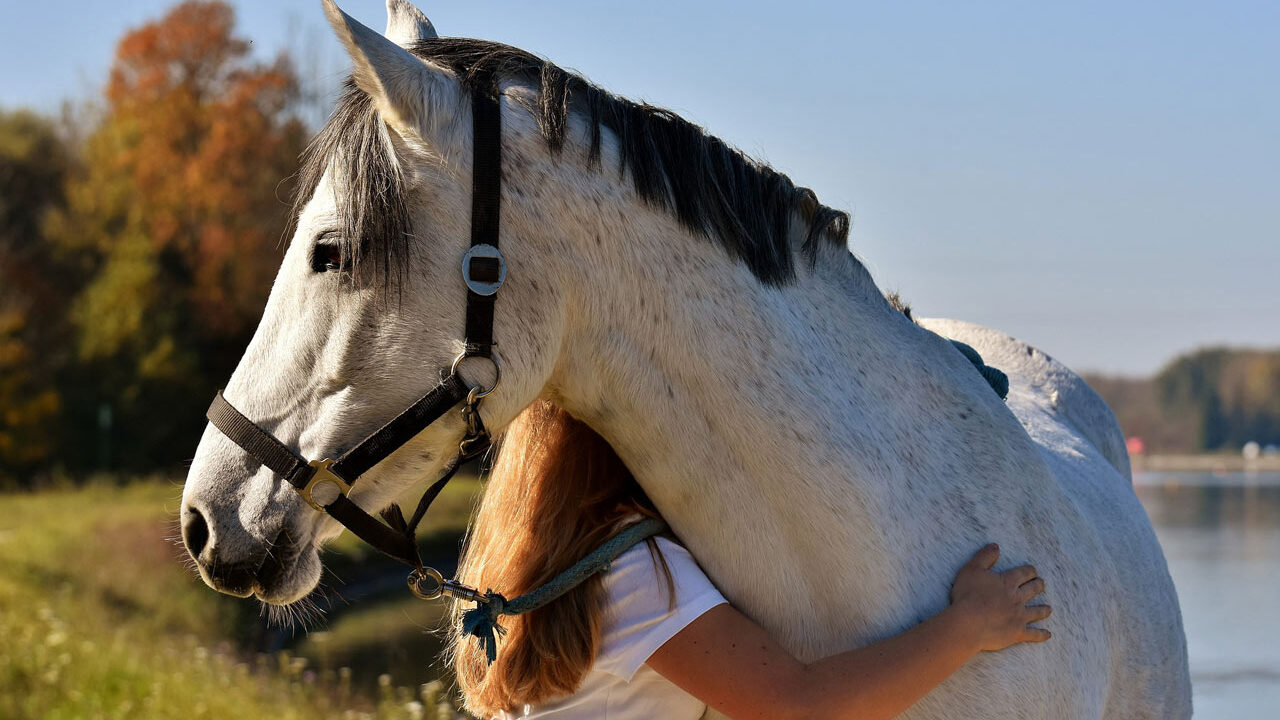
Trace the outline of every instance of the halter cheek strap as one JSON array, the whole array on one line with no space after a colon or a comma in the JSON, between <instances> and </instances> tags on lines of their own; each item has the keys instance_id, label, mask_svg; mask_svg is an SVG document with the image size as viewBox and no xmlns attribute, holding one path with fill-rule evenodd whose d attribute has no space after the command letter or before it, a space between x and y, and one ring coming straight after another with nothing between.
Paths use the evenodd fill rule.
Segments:
<instances>
[{"instance_id":1,"label":"halter cheek strap","mask_svg":"<svg viewBox=\"0 0 1280 720\"><path fill-rule=\"evenodd\" d=\"M366 542L386 554L422 571L415 540L416 528L429 507L462 463L485 452L492 443L478 412L481 401L497 387L501 371L493 355L493 323L496 294L506 277L506 263L498 247L500 220L501 160L501 114L493 74L480 72L472 78L473 142L473 191L470 247L462 259L462 275L467 288L464 350L451 364L443 380L423 397L338 458L308 461L233 407L219 390L205 415L212 424L255 459L291 484L311 507L328 514ZM347 496L356 480L460 403L467 431L444 474L427 489L409 520L395 504L381 512L384 524L367 513ZM498 374L490 387L468 386L459 375L459 365L472 356L490 361ZM324 499L316 498L322 488Z\"/></svg>"}]
</instances>

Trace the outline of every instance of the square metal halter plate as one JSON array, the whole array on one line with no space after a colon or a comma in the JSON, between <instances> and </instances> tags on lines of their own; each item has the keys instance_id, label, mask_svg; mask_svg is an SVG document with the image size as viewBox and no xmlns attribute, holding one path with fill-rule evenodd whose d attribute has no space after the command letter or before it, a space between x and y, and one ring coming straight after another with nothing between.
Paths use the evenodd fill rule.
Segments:
<instances>
[{"instance_id":1,"label":"square metal halter plate","mask_svg":"<svg viewBox=\"0 0 1280 720\"><path fill-rule=\"evenodd\" d=\"M462 262L462 273L464 281L471 291L482 296L493 296L505 281L507 270L505 259L497 247L489 244L478 244L470 247L464 255Z\"/></svg>"}]
</instances>

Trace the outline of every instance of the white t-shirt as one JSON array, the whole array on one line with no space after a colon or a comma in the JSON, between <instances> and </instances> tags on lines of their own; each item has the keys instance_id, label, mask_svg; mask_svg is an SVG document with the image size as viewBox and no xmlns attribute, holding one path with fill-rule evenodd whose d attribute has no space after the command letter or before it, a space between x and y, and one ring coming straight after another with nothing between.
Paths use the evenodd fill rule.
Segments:
<instances>
[{"instance_id":1,"label":"white t-shirt","mask_svg":"<svg viewBox=\"0 0 1280 720\"><path fill-rule=\"evenodd\" d=\"M647 543L642 542L622 553L602 577L607 602L602 620L602 642L595 662L574 694L538 707L525 707L521 715L501 714L500 719L529 718L556 720L699 720L707 706L644 664L659 647L700 615L726 601L684 547L660 537L656 541L671 572L675 591L675 609L671 611L665 578L653 560Z\"/></svg>"}]
</instances>

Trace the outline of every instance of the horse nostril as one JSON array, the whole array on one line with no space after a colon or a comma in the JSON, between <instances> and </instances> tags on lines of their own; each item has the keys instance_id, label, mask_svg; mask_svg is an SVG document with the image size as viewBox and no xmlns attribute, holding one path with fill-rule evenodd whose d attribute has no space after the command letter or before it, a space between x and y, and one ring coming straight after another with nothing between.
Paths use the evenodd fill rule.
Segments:
<instances>
[{"instance_id":1,"label":"horse nostril","mask_svg":"<svg viewBox=\"0 0 1280 720\"><path fill-rule=\"evenodd\" d=\"M185 545L193 559L198 560L209 538L209 531L207 523L201 512L194 507L188 506L183 514L182 523L182 534Z\"/></svg>"}]
</instances>

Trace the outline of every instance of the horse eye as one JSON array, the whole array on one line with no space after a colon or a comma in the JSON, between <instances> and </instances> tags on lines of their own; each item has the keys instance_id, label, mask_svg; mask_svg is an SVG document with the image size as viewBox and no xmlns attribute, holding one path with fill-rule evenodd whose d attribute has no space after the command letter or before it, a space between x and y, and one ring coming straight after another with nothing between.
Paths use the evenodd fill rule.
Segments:
<instances>
[{"instance_id":1,"label":"horse eye","mask_svg":"<svg viewBox=\"0 0 1280 720\"><path fill-rule=\"evenodd\" d=\"M337 243L327 242L319 242L314 245L311 260L312 270L317 273L336 271L343 269L342 255L341 248Z\"/></svg>"}]
</instances>

